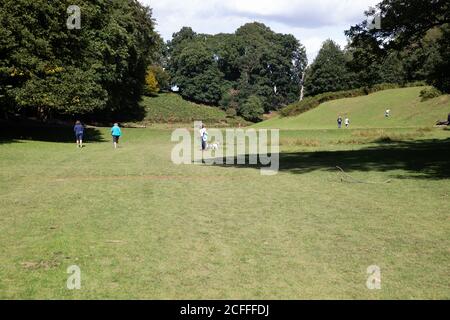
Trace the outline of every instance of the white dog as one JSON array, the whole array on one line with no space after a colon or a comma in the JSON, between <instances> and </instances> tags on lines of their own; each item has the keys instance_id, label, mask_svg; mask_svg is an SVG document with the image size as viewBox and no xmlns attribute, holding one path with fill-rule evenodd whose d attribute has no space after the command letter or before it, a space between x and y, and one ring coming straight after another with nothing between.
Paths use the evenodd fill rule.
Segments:
<instances>
[{"instance_id":1,"label":"white dog","mask_svg":"<svg viewBox=\"0 0 450 320\"><path fill-rule=\"evenodd\" d=\"M212 150L218 150L219 148L219 144L217 143L211 143L213 144L208 144L207 147L207 149Z\"/></svg>"}]
</instances>

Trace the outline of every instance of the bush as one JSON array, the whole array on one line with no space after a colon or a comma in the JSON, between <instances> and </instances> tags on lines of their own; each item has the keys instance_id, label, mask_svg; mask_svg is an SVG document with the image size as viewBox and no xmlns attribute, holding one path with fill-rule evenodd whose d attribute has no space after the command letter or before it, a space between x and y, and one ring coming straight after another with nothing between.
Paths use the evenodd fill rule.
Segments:
<instances>
[{"instance_id":1,"label":"bush","mask_svg":"<svg viewBox=\"0 0 450 320\"><path fill-rule=\"evenodd\" d=\"M281 116L285 117L290 116L294 116L303 113L312 109L327 101L335 100L345 98L357 97L358 96L367 95L367 89L363 88L357 89L344 91L324 93L317 95L313 97L308 97L301 101L290 105L280 111Z\"/></svg>"},{"instance_id":2,"label":"bush","mask_svg":"<svg viewBox=\"0 0 450 320\"><path fill-rule=\"evenodd\" d=\"M422 99L422 101L430 100L431 99L441 96L443 93L437 89L433 87L424 89L420 92L420 96Z\"/></svg>"},{"instance_id":3,"label":"bush","mask_svg":"<svg viewBox=\"0 0 450 320\"><path fill-rule=\"evenodd\" d=\"M374 92L385 90L393 89L397 89L401 87L401 85L392 83L380 83L382 84L377 84L370 88L371 91Z\"/></svg>"},{"instance_id":4,"label":"bush","mask_svg":"<svg viewBox=\"0 0 450 320\"><path fill-rule=\"evenodd\" d=\"M245 120L255 122L261 121L263 116L264 111L263 104L261 100L258 96L252 95L247 100L239 109L239 113Z\"/></svg>"},{"instance_id":5,"label":"bush","mask_svg":"<svg viewBox=\"0 0 450 320\"><path fill-rule=\"evenodd\" d=\"M160 89L158 81L157 81L155 73L151 70L149 69L147 72L147 74L145 80L146 83L144 93L147 95L151 96L155 96L159 93Z\"/></svg>"},{"instance_id":6,"label":"bush","mask_svg":"<svg viewBox=\"0 0 450 320\"><path fill-rule=\"evenodd\" d=\"M237 116L237 112L236 109L232 108L228 108L227 110L226 108L226 114L228 118L233 118Z\"/></svg>"}]
</instances>

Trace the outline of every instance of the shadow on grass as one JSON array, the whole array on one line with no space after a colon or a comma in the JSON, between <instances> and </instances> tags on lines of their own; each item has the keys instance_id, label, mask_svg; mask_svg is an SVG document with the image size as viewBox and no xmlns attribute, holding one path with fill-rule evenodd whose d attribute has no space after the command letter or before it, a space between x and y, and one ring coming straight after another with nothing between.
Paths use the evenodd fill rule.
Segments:
<instances>
[{"instance_id":1,"label":"shadow on grass","mask_svg":"<svg viewBox=\"0 0 450 320\"><path fill-rule=\"evenodd\" d=\"M408 175L397 175L396 178L408 178L445 179L450 178L450 138L443 140L425 140L406 142L381 143L377 146L356 150L283 153L280 154L280 172L290 172L296 174L302 174L320 170L329 171L337 171L336 166L342 167L346 172L359 171L377 171L384 172L396 170L403 170L409 173ZM255 165L236 165L221 165L226 167L247 168L261 169L261 166ZM248 155L245 163L249 163ZM233 159L236 164L238 159Z\"/></svg>"},{"instance_id":2,"label":"shadow on grass","mask_svg":"<svg viewBox=\"0 0 450 320\"><path fill-rule=\"evenodd\" d=\"M44 141L44 142L75 143L75 137L73 129L73 126L63 125L53 125L36 122L9 121L9 122L0 122L0 144L13 143L17 143L21 140ZM84 141L89 142L105 142L100 131L95 128L85 128Z\"/></svg>"}]
</instances>

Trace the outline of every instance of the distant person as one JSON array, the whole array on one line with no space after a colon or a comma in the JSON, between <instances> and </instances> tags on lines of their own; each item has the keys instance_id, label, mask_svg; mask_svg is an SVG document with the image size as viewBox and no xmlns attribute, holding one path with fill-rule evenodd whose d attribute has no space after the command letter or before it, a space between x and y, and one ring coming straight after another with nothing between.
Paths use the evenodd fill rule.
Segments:
<instances>
[{"instance_id":1,"label":"distant person","mask_svg":"<svg viewBox=\"0 0 450 320\"><path fill-rule=\"evenodd\" d=\"M76 121L76 123L74 127L74 131L76 139L77 147L79 148L83 148L83 143L84 127L81 123L80 121Z\"/></svg>"},{"instance_id":2,"label":"distant person","mask_svg":"<svg viewBox=\"0 0 450 320\"><path fill-rule=\"evenodd\" d=\"M346 116L345 123L346 128L349 128L350 122L349 118L347 117Z\"/></svg>"},{"instance_id":3,"label":"distant person","mask_svg":"<svg viewBox=\"0 0 450 320\"><path fill-rule=\"evenodd\" d=\"M448 115L448 119L447 120L449 126L450 124L450 112Z\"/></svg>"},{"instance_id":4,"label":"distant person","mask_svg":"<svg viewBox=\"0 0 450 320\"><path fill-rule=\"evenodd\" d=\"M199 131L201 140L202 151L206 150L208 137L207 131L203 123Z\"/></svg>"},{"instance_id":5,"label":"distant person","mask_svg":"<svg viewBox=\"0 0 450 320\"><path fill-rule=\"evenodd\" d=\"M113 127L111 129L111 133L113 140L114 148L117 149L118 147L119 139L121 136L122 135L121 130L118 124L119 123L115 123Z\"/></svg>"},{"instance_id":6,"label":"distant person","mask_svg":"<svg viewBox=\"0 0 450 320\"><path fill-rule=\"evenodd\" d=\"M391 110L389 109L388 108L385 112L385 117L388 118L390 117L390 114Z\"/></svg>"},{"instance_id":7,"label":"distant person","mask_svg":"<svg viewBox=\"0 0 450 320\"><path fill-rule=\"evenodd\" d=\"M341 129L342 127L343 120L341 116L339 116L337 120L338 128Z\"/></svg>"}]
</instances>

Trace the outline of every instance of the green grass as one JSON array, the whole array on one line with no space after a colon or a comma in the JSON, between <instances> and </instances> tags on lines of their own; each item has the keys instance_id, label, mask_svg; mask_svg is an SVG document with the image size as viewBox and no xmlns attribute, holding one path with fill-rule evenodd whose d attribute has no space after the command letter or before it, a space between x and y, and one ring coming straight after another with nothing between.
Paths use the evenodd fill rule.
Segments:
<instances>
[{"instance_id":1,"label":"green grass","mask_svg":"<svg viewBox=\"0 0 450 320\"><path fill-rule=\"evenodd\" d=\"M255 125L254 128L276 128L293 130L308 129L333 129L337 127L336 120L339 114L343 117L347 116L351 119L351 128L392 128L415 127L433 127L437 120L446 119L450 109L450 95L446 95L423 102L419 96L424 87L413 87L409 88L395 89L382 91L366 96L336 100L325 103L314 109L298 116L290 117L277 117ZM384 116L384 112L388 107L391 111L391 116L388 120Z\"/></svg>"},{"instance_id":2,"label":"green grass","mask_svg":"<svg viewBox=\"0 0 450 320\"><path fill-rule=\"evenodd\" d=\"M162 93L155 97L143 97L142 105L145 107L147 114L145 119L143 122L150 125L156 123L189 123L195 121L202 121L208 124L215 124L223 126L238 124L240 121L244 126L247 122L239 118L229 118L224 111L217 107L213 107L194 103L185 100L177 94L169 93Z\"/></svg>"},{"instance_id":3,"label":"green grass","mask_svg":"<svg viewBox=\"0 0 450 320\"><path fill-rule=\"evenodd\" d=\"M191 165L177 166L171 163L170 129L125 129L121 148L113 151L107 129L92 129L91 136L96 139L80 151L56 130L11 133L0 144L0 298L29 299L91 299L95 298L118 299L394 299L450 299L449 278L450 227L448 222L450 130L384 129L386 130L290 130L281 132L282 147L280 174L271 177L263 176L253 167ZM381 266L383 290L371 291L366 288L366 268L371 265ZM67 267L78 264L82 273L82 289L75 291L66 290ZM335 165L342 166L353 178L374 182L392 179L390 184L356 184L342 181ZM402 139L390 143L376 142L377 138L386 135ZM314 139L318 144L301 143Z\"/></svg>"}]
</instances>

